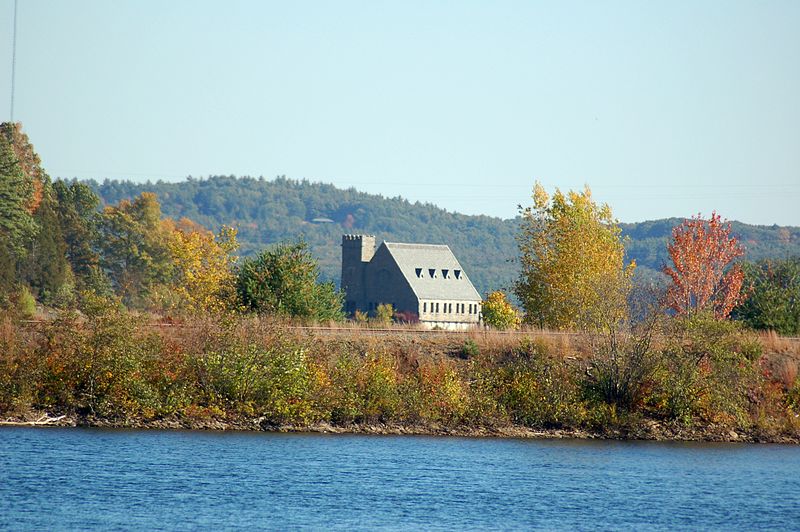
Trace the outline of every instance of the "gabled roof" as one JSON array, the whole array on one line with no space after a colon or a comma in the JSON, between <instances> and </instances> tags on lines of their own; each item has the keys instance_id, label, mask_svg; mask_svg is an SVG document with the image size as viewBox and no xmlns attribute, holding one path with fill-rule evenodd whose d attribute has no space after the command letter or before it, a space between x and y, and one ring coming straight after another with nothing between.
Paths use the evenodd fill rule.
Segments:
<instances>
[{"instance_id":1,"label":"gabled roof","mask_svg":"<svg viewBox=\"0 0 800 532\"><path fill-rule=\"evenodd\" d=\"M481 297L474 287L448 245L393 243L385 242L381 245L386 247L414 292L419 299L445 299L467 301L480 301ZM436 276L430 276L432 270Z\"/></svg>"}]
</instances>

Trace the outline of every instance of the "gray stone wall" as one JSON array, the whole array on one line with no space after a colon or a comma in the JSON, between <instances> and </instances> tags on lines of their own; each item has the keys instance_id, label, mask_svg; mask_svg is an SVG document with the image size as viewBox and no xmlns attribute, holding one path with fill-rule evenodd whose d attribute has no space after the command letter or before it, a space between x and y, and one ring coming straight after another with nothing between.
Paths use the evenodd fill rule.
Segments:
<instances>
[{"instance_id":1,"label":"gray stone wall","mask_svg":"<svg viewBox=\"0 0 800 532\"><path fill-rule=\"evenodd\" d=\"M365 266L363 292L362 299L358 302L359 309L372 314L378 304L391 304L398 311L407 311L416 312L418 302L416 296L408 284L399 268L385 246L380 246L370 262Z\"/></svg>"},{"instance_id":2,"label":"gray stone wall","mask_svg":"<svg viewBox=\"0 0 800 532\"><path fill-rule=\"evenodd\" d=\"M342 259L341 288L345 293L345 311L350 315L356 310L363 310L360 304L365 300L365 274L366 266L372 258L375 252L375 237L370 235L342 235Z\"/></svg>"},{"instance_id":3,"label":"gray stone wall","mask_svg":"<svg viewBox=\"0 0 800 532\"><path fill-rule=\"evenodd\" d=\"M375 249L375 237L366 235L342 235L342 278L341 287L345 294L345 310L350 316L357 310L374 316L378 304L391 304L397 312L411 312L417 314L422 324L429 327L439 327L448 329L470 327L480 323L480 301L466 301L445 299L420 301L386 246Z\"/></svg>"}]
</instances>

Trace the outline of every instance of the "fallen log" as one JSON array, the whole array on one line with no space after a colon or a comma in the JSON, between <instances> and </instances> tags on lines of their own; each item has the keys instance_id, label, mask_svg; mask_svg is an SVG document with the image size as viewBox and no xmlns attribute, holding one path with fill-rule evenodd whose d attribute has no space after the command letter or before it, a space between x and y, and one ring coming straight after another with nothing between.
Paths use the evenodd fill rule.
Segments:
<instances>
[{"instance_id":1,"label":"fallen log","mask_svg":"<svg viewBox=\"0 0 800 532\"><path fill-rule=\"evenodd\" d=\"M0 421L0 426L35 426L46 425L54 423L59 421L65 418L65 415L54 417L50 417L46 414L34 421L22 421L10 420Z\"/></svg>"}]
</instances>

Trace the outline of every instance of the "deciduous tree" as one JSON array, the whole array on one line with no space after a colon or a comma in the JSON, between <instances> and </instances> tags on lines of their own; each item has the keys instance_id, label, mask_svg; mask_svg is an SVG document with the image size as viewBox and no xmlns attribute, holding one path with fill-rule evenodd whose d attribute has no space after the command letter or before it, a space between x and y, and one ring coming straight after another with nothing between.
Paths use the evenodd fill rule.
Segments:
<instances>
[{"instance_id":1,"label":"deciduous tree","mask_svg":"<svg viewBox=\"0 0 800 532\"><path fill-rule=\"evenodd\" d=\"M488 294L486 299L481 304L483 320L485 324L498 330L514 329L518 328L521 320L518 312L507 299L505 294L501 291L495 291Z\"/></svg>"},{"instance_id":2,"label":"deciduous tree","mask_svg":"<svg viewBox=\"0 0 800 532\"><path fill-rule=\"evenodd\" d=\"M236 300L235 276L233 270L236 259L234 252L238 247L235 228L223 227L217 235L186 219L174 223L173 233L169 246L175 268L172 289L177 296L176 304L190 311L197 312L217 312L233 308Z\"/></svg>"},{"instance_id":3,"label":"deciduous tree","mask_svg":"<svg viewBox=\"0 0 800 532\"><path fill-rule=\"evenodd\" d=\"M715 211L709 220L705 220L699 214L675 227L668 250L672 265L664 268L671 281L666 297L666 305L679 315L686 315L701 311L712 312L717 319L726 319L733 308L742 300L743 272L740 265L732 262L744 254L744 249L735 237L731 235L730 224L724 222Z\"/></svg>"},{"instance_id":4,"label":"deciduous tree","mask_svg":"<svg viewBox=\"0 0 800 532\"><path fill-rule=\"evenodd\" d=\"M273 248L262 251L254 258L245 260L239 270L237 278L237 288L240 300L244 307L258 313L273 314L310 319L315 321L340 320L344 317L342 307L342 295L336 291L332 283L318 283L319 273L317 263L311 255L305 242L301 240L295 242L279 244Z\"/></svg>"},{"instance_id":5,"label":"deciduous tree","mask_svg":"<svg viewBox=\"0 0 800 532\"><path fill-rule=\"evenodd\" d=\"M619 228L608 205L594 203L588 186L581 192L570 191L566 195L557 189L551 199L540 184L536 183L533 195L533 206L520 209L522 220L517 240L520 252L521 273L514 289L524 308L526 321L544 327L563 329L573 328L594 329L603 321L602 327L609 327L608 323L622 319L627 311L625 297L630 289L630 280L635 263L624 264L624 250Z\"/></svg>"},{"instance_id":6,"label":"deciduous tree","mask_svg":"<svg viewBox=\"0 0 800 532\"><path fill-rule=\"evenodd\" d=\"M155 194L145 192L132 201L122 199L117 206L109 206L105 208L101 219L100 230L103 255L103 266L111 279L114 287L126 303L136 306L148 305L150 293L157 285L167 283L171 278L174 266L169 244L172 233L172 228L169 223L162 220L160 206Z\"/></svg>"}]
</instances>

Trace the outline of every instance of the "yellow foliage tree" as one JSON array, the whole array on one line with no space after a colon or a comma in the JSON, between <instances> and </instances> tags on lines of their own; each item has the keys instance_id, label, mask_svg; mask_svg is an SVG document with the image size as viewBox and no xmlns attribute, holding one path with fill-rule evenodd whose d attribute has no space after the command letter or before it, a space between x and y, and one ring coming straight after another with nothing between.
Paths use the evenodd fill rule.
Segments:
<instances>
[{"instance_id":1,"label":"yellow foliage tree","mask_svg":"<svg viewBox=\"0 0 800 532\"><path fill-rule=\"evenodd\" d=\"M185 218L175 222L169 219L164 222L172 226L172 237L169 244L173 260L175 275L172 291L174 296L172 306L193 312L217 312L232 308L236 301L235 278L233 269L236 259L234 253L238 246L235 228L223 227L216 235L193 222Z\"/></svg>"},{"instance_id":2,"label":"yellow foliage tree","mask_svg":"<svg viewBox=\"0 0 800 532\"><path fill-rule=\"evenodd\" d=\"M533 193L533 206L519 209L522 220L517 239L520 252L521 272L514 290L522 304L526 314L526 321L544 328L565 329L594 329L611 327L625 317L627 310L626 300L635 263L624 264L624 249L618 224L607 204L598 205L593 200L588 186L581 192L569 191L566 195L557 188L551 199L541 184L536 182Z\"/></svg>"},{"instance_id":3,"label":"yellow foliage tree","mask_svg":"<svg viewBox=\"0 0 800 532\"><path fill-rule=\"evenodd\" d=\"M521 320L518 312L507 299L505 294L501 291L495 291L488 294L487 299L481 303L483 320L485 324L494 328L502 330L518 328Z\"/></svg>"}]
</instances>

